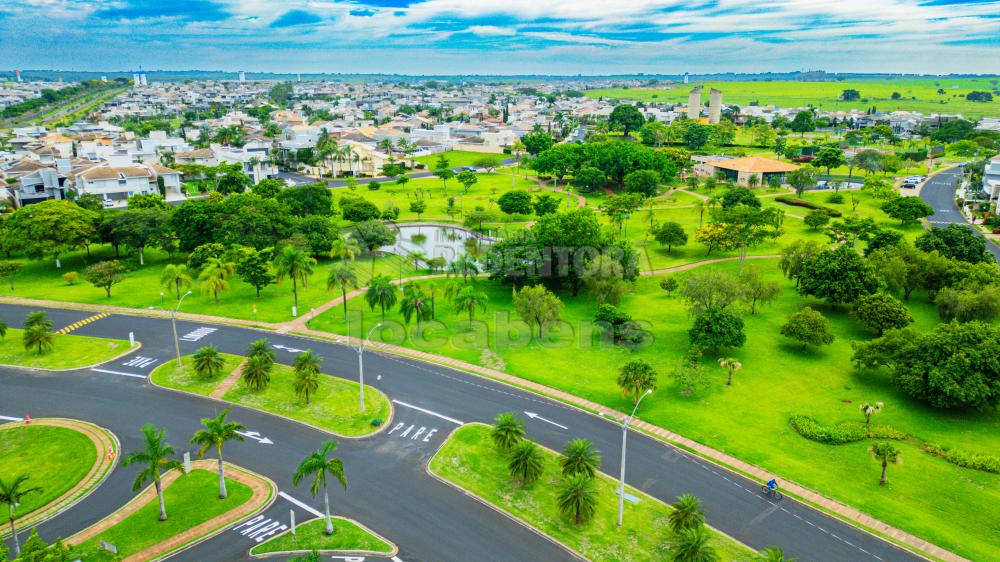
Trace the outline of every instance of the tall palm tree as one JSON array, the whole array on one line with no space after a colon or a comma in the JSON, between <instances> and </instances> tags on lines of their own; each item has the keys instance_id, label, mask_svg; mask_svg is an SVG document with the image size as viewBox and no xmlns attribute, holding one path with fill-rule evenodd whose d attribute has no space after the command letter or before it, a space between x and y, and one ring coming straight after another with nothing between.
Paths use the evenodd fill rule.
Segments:
<instances>
[{"instance_id":1,"label":"tall palm tree","mask_svg":"<svg viewBox=\"0 0 1000 562\"><path fill-rule=\"evenodd\" d=\"M251 390L257 392L261 391L267 388L270 382L270 375L274 362L265 356L257 355L248 358L242 372L241 377L245 385Z\"/></svg>"},{"instance_id":2,"label":"tall palm tree","mask_svg":"<svg viewBox=\"0 0 1000 562\"><path fill-rule=\"evenodd\" d=\"M352 237L345 237L341 236L331 245L330 257L342 260L349 260L353 261L356 257L362 253L360 245L356 239Z\"/></svg>"},{"instance_id":3,"label":"tall palm tree","mask_svg":"<svg viewBox=\"0 0 1000 562\"><path fill-rule=\"evenodd\" d=\"M484 292L477 289L475 285L467 285L453 297L453 303L457 311L468 311L469 317L469 328L472 329L472 325L474 314L477 309L485 310L488 297Z\"/></svg>"},{"instance_id":4,"label":"tall palm tree","mask_svg":"<svg viewBox=\"0 0 1000 562\"><path fill-rule=\"evenodd\" d=\"M327 535L331 535L334 531L330 515L327 476L333 476L346 491L347 485L342 460L336 457L330 458L329 454L336 450L337 445L335 441L327 440L319 450L313 452L301 461L293 477L293 486L297 486L304 477L313 476L313 481L310 489L313 496L317 495L321 488L323 492L325 521L326 521L325 531Z\"/></svg>"},{"instance_id":5,"label":"tall palm tree","mask_svg":"<svg viewBox=\"0 0 1000 562\"><path fill-rule=\"evenodd\" d=\"M467 253L461 255L454 261L449 264L449 274L462 275L464 281L468 282L469 277L478 274L480 270L479 266L475 259Z\"/></svg>"},{"instance_id":6,"label":"tall palm tree","mask_svg":"<svg viewBox=\"0 0 1000 562\"><path fill-rule=\"evenodd\" d=\"M226 421L230 410L226 408L214 418L204 418L200 420L204 429L199 430L192 437L189 443L199 445L198 459L203 458L206 452L211 448L216 448L219 479L219 498L224 500L227 496L227 492L225 480L223 455L222 450L227 441L244 441L244 437L238 431L245 430L246 426L238 422Z\"/></svg>"},{"instance_id":7,"label":"tall palm tree","mask_svg":"<svg viewBox=\"0 0 1000 562\"><path fill-rule=\"evenodd\" d=\"M796 562L797 559L793 557L786 557L781 549L775 546L770 546L756 553L753 559L756 562Z\"/></svg>"},{"instance_id":8,"label":"tall palm tree","mask_svg":"<svg viewBox=\"0 0 1000 562\"><path fill-rule=\"evenodd\" d=\"M870 428L870 419L872 415L878 413L882 410L884 405L882 401L878 401L873 403L867 402L863 403L860 407L860 411L862 412L866 419L866 429Z\"/></svg>"},{"instance_id":9,"label":"tall palm tree","mask_svg":"<svg viewBox=\"0 0 1000 562\"><path fill-rule=\"evenodd\" d=\"M542 454L537 444L528 440L521 440L515 445L511 451L508 466L511 476L514 480L523 485L531 485L541 477L544 467Z\"/></svg>"},{"instance_id":10,"label":"tall palm tree","mask_svg":"<svg viewBox=\"0 0 1000 562\"><path fill-rule=\"evenodd\" d=\"M657 386L657 375L653 367L645 361L641 359L634 359L620 367L618 376L616 381L623 395L629 398L633 404L636 404L647 391L655 390Z\"/></svg>"},{"instance_id":11,"label":"tall palm tree","mask_svg":"<svg viewBox=\"0 0 1000 562\"><path fill-rule=\"evenodd\" d=\"M417 336L421 336L421 321L429 319L430 317L429 297L415 281L409 281L403 287L403 297L400 303L400 310L407 325L415 314L417 325Z\"/></svg>"},{"instance_id":12,"label":"tall palm tree","mask_svg":"<svg viewBox=\"0 0 1000 562\"><path fill-rule=\"evenodd\" d=\"M214 297L215 303L219 301L218 295L229 288L228 280L234 273L234 264L230 262L226 262L219 258L209 258L202 269L198 279L201 280L200 290L202 294L209 294Z\"/></svg>"},{"instance_id":13,"label":"tall palm tree","mask_svg":"<svg viewBox=\"0 0 1000 562\"><path fill-rule=\"evenodd\" d=\"M385 275L378 275L369 280L368 289L365 294L365 298L372 311L377 306L381 307L382 321L385 322L385 314L386 308L392 308L397 303L398 295L398 288L392 283L390 278Z\"/></svg>"},{"instance_id":14,"label":"tall palm tree","mask_svg":"<svg viewBox=\"0 0 1000 562\"><path fill-rule=\"evenodd\" d=\"M880 442L872 445L869 450L873 457L881 463L881 475L879 484L884 485L887 480L887 468L888 464L895 464L900 462L900 452L891 443L885 442Z\"/></svg>"},{"instance_id":15,"label":"tall palm tree","mask_svg":"<svg viewBox=\"0 0 1000 562\"><path fill-rule=\"evenodd\" d=\"M160 280L161 286L168 290L173 289L176 291L176 298L180 301L182 288L190 288L193 280L187 271L187 265L183 264L168 264L164 269Z\"/></svg>"},{"instance_id":16,"label":"tall palm tree","mask_svg":"<svg viewBox=\"0 0 1000 562\"><path fill-rule=\"evenodd\" d=\"M307 288L308 277L313 273L313 269L317 262L303 251L291 246L286 246L282 249L282 253L274 259L274 265L276 281L280 283L287 277L291 278L293 285L294 303L297 310L298 306L297 291L297 287L300 282Z\"/></svg>"},{"instance_id":17,"label":"tall palm tree","mask_svg":"<svg viewBox=\"0 0 1000 562\"><path fill-rule=\"evenodd\" d=\"M9 523L14 540L16 554L20 556L20 548L17 531L15 524L15 517L14 513L15 507L21 503L24 497L30 494L43 492L41 487L28 487L25 484L30 477L26 474L20 474L12 480L6 480L0 479L0 504L6 504L8 508Z\"/></svg>"},{"instance_id":18,"label":"tall palm tree","mask_svg":"<svg viewBox=\"0 0 1000 562\"><path fill-rule=\"evenodd\" d=\"M491 430L491 438L495 446L504 451L509 451L525 437L525 427L524 422L512 413L499 413L495 418L493 426Z\"/></svg>"},{"instance_id":19,"label":"tall palm tree","mask_svg":"<svg viewBox=\"0 0 1000 562\"><path fill-rule=\"evenodd\" d=\"M273 362L276 356L270 345L268 340L265 337L252 342L248 347L246 353L246 358L251 358L257 356L265 356L269 361Z\"/></svg>"},{"instance_id":20,"label":"tall palm tree","mask_svg":"<svg viewBox=\"0 0 1000 562\"><path fill-rule=\"evenodd\" d=\"M320 381L320 371L323 358L320 354L316 354L310 349L309 349L295 357L293 367L295 375L294 388L296 395L300 397L304 397L307 405L309 404L311 395L315 394L318 390Z\"/></svg>"},{"instance_id":21,"label":"tall palm tree","mask_svg":"<svg viewBox=\"0 0 1000 562\"><path fill-rule=\"evenodd\" d=\"M35 349L37 354L40 355L51 350L54 345L54 336L41 324L36 324L25 329L22 335L22 339L25 350L30 350Z\"/></svg>"},{"instance_id":22,"label":"tall palm tree","mask_svg":"<svg viewBox=\"0 0 1000 562\"><path fill-rule=\"evenodd\" d=\"M342 302L345 321L347 320L348 312L346 293L349 286L354 289L358 289L358 280L357 275L352 266L344 262L334 263L330 270L327 279L327 291L331 290L336 287L339 287L342 293Z\"/></svg>"},{"instance_id":23,"label":"tall palm tree","mask_svg":"<svg viewBox=\"0 0 1000 562\"><path fill-rule=\"evenodd\" d=\"M671 529L675 534L679 534L686 530L704 526L705 518L704 512L701 508L701 500L693 495L689 494L683 494L677 498L677 501L670 506L673 508L668 517L668 521Z\"/></svg>"},{"instance_id":24,"label":"tall palm tree","mask_svg":"<svg viewBox=\"0 0 1000 562\"><path fill-rule=\"evenodd\" d=\"M564 456L560 459L560 463L563 475L568 477L580 474L592 479L596 474L601 464L601 457L595 449L590 441L586 439L574 439L567 443L564 450Z\"/></svg>"},{"instance_id":25,"label":"tall palm tree","mask_svg":"<svg viewBox=\"0 0 1000 562\"><path fill-rule=\"evenodd\" d=\"M429 259L425 253L418 251L408 252L407 257L413 263L415 271L418 268L420 263L426 263Z\"/></svg>"},{"instance_id":26,"label":"tall palm tree","mask_svg":"<svg viewBox=\"0 0 1000 562\"><path fill-rule=\"evenodd\" d=\"M166 428L157 429L153 424L146 423L141 429L144 440L144 446L143 450L128 453L122 460L122 466L127 466L138 463L146 466L136 475L132 488L132 492L138 492L149 480L154 483L159 502L160 513L159 520L163 521L167 520L167 516L161 479L161 471L182 468L181 462L170 457L176 453L173 447L165 441Z\"/></svg>"},{"instance_id":27,"label":"tall palm tree","mask_svg":"<svg viewBox=\"0 0 1000 562\"><path fill-rule=\"evenodd\" d=\"M680 535L672 557L672 562L715 562L720 559L715 549L710 544L711 536L704 526L684 530Z\"/></svg>"},{"instance_id":28,"label":"tall palm tree","mask_svg":"<svg viewBox=\"0 0 1000 562\"><path fill-rule=\"evenodd\" d=\"M727 386L731 386L733 376L734 372L742 368L742 364L735 358L719 358L719 366L729 371L728 372Z\"/></svg>"},{"instance_id":29,"label":"tall palm tree","mask_svg":"<svg viewBox=\"0 0 1000 562\"><path fill-rule=\"evenodd\" d=\"M219 373L225 364L225 360L219 353L215 347L211 345L207 345L197 350L193 357L193 370L201 377L207 379L212 379Z\"/></svg>"},{"instance_id":30,"label":"tall palm tree","mask_svg":"<svg viewBox=\"0 0 1000 562\"><path fill-rule=\"evenodd\" d=\"M557 500L558 506L561 513L578 525L588 522L596 512L597 504L597 493L593 478L582 473L571 476L563 482L558 491Z\"/></svg>"},{"instance_id":31,"label":"tall palm tree","mask_svg":"<svg viewBox=\"0 0 1000 562\"><path fill-rule=\"evenodd\" d=\"M52 323L45 311L34 311L27 314L23 325L23 329L26 330L34 326L38 325L43 327L45 331L50 331L52 327Z\"/></svg>"}]
</instances>

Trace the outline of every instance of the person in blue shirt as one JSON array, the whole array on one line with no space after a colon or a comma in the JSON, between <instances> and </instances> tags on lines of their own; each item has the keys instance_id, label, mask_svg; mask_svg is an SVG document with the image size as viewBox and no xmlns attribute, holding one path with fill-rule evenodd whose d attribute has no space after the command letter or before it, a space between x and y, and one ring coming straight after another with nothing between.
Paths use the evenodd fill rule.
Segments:
<instances>
[{"instance_id":1,"label":"person in blue shirt","mask_svg":"<svg viewBox=\"0 0 1000 562\"><path fill-rule=\"evenodd\" d=\"M767 482L767 486L770 491L775 491L778 486L778 485L775 479L772 479Z\"/></svg>"}]
</instances>

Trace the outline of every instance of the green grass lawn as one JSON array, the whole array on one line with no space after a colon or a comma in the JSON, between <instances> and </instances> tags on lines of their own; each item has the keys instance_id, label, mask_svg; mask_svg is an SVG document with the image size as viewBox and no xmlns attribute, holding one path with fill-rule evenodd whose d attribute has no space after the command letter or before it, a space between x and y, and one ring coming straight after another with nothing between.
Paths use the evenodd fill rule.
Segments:
<instances>
[{"instance_id":1,"label":"green grass lawn","mask_svg":"<svg viewBox=\"0 0 1000 562\"><path fill-rule=\"evenodd\" d=\"M113 358L125 352L129 345L127 341L73 335L53 334L53 349L40 355L34 350L26 351L22 342L23 330L11 328L0 342L0 364L43 369L75 369L100 363Z\"/></svg>"},{"instance_id":2,"label":"green grass lawn","mask_svg":"<svg viewBox=\"0 0 1000 562\"><path fill-rule=\"evenodd\" d=\"M723 92L723 102L743 106L757 101L760 105L777 105L783 107L805 107L810 105L824 111L835 111L855 109L863 110L874 106L880 111L918 111L926 115L934 113L960 113L967 118L1000 115L1000 101L982 103L965 100L965 95L974 90L987 91L994 89L991 83L997 77L979 77L958 79L918 78L907 78L812 82L784 81L749 81L701 82L684 85L678 84L658 89L625 89L621 88L589 90L584 93L589 97L596 98L630 99L661 103L686 103L690 90L699 85L704 87L703 99L707 99L708 88L717 88ZM862 99L848 102L838 100L844 89L857 89ZM897 91L902 99L892 101L891 96ZM938 88L944 90L943 94L938 93Z\"/></svg>"},{"instance_id":3,"label":"green grass lawn","mask_svg":"<svg viewBox=\"0 0 1000 562\"><path fill-rule=\"evenodd\" d=\"M331 535L325 535L325 518L314 519L297 526L295 536L287 531L270 539L251 549L252 556L275 552L307 552L314 551L353 552L362 551L389 554L393 552L393 547L385 541L363 529L352 521L334 516L332 520L335 532Z\"/></svg>"},{"instance_id":4,"label":"green grass lawn","mask_svg":"<svg viewBox=\"0 0 1000 562\"><path fill-rule=\"evenodd\" d=\"M152 382L165 387L185 391L205 396L209 396L222 380L226 378L244 359L240 356L220 353L225 362L220 374L211 379L204 379L196 373L193 368L194 361L192 355L182 356L182 365L178 368L176 359L165 362L155 369L150 375Z\"/></svg>"},{"instance_id":5,"label":"green grass lawn","mask_svg":"<svg viewBox=\"0 0 1000 562\"><path fill-rule=\"evenodd\" d=\"M27 495L15 512L15 518L19 518L45 505L61 496L82 480L94 465L98 452L90 439L78 431L62 427L31 425L19 425L0 429L0 479L10 481L21 474L28 474L30 478L26 483L27 487L42 487L41 492ZM0 520L6 526L8 511L4 508Z\"/></svg>"},{"instance_id":6,"label":"green grass lawn","mask_svg":"<svg viewBox=\"0 0 1000 562\"><path fill-rule=\"evenodd\" d=\"M163 522L158 521L159 508L155 496L136 512L105 531L77 546L73 552L85 560L112 560L111 554L99 548L100 542L107 542L117 547L120 555L126 557L157 544L226 512L236 508L250 500L252 492L248 486L227 478L228 497L222 501L218 497L218 476L216 472L196 468L190 473L177 478L164 492L168 520Z\"/></svg>"},{"instance_id":7,"label":"green grass lawn","mask_svg":"<svg viewBox=\"0 0 1000 562\"><path fill-rule=\"evenodd\" d=\"M1000 530L1000 475L962 469L902 443L904 464L890 468L890 484L878 487L879 466L866 454L867 442L833 447L805 440L788 426L791 414L811 415L824 424L863 419L857 410L862 401L881 400L887 405L877 420L927 441L985 455L1000 449L1000 415L996 412L961 412L936 410L909 398L892 387L885 372L857 372L850 361L852 342L871 338L844 309L834 309L814 299L797 296L793 284L782 277L774 259L748 262L770 279L779 280L783 292L777 301L754 315L744 314L748 342L743 348L726 353L744 364L731 387L725 386L725 374L712 355L702 359L710 375L709 387L694 397L682 396L672 376L688 345L687 331L692 321L681 298L660 291L657 277L642 277L620 306L646 325L653 337L649 346L635 351L601 347L590 325L596 306L592 300L562 292L564 324L547 331L545 342L528 342L527 330L512 311L510 286L480 280L489 300L486 312L478 312L474 332L469 332L466 313L457 313L444 301L438 280L437 322L426 323L421 339L410 324L410 339L402 340L402 318L395 309L387 317L397 327L376 331L374 338L479 364L487 344L500 357L507 372L622 410L628 408L615 383L618 368L630 359L642 358L659 371L659 390L642 404L641 418L758 465L971 558L989 558ZM804 352L778 334L788 315L808 303L827 315L837 339L832 346ZM914 294L908 304L920 331L928 330L938 323L937 312L925 294ZM363 321L366 330L379 320L358 297L350 301L352 334L357 336ZM310 323L315 329L345 333L341 311L330 311ZM704 266L734 273L736 262ZM947 482L947 493L941 493L941 482Z\"/></svg>"},{"instance_id":8,"label":"green grass lawn","mask_svg":"<svg viewBox=\"0 0 1000 562\"><path fill-rule=\"evenodd\" d=\"M427 169L433 170L439 158L442 154L447 158L450 168L469 166L474 166L477 161L485 156L495 156L503 160L511 157L510 155L502 154L493 154L465 151L452 150L440 154L434 154L416 157L412 159L417 162L425 165Z\"/></svg>"},{"instance_id":9,"label":"green grass lawn","mask_svg":"<svg viewBox=\"0 0 1000 562\"><path fill-rule=\"evenodd\" d=\"M624 527L617 527L617 500L615 481L601 473L596 480L598 508L594 518L586 524L577 525L560 516L557 505L558 486L562 480L557 454L544 448L544 473L539 481L529 486L520 486L510 480L505 456L491 445L488 426L480 424L470 424L455 430L430 463L430 470L435 474L525 521L533 527L565 544L593 561L642 560L666 560L671 552L672 535L667 524L667 517L671 510L667 505L630 487L628 493L641 497L638 504L625 503ZM742 559L749 554L746 546L717 533L711 543L723 561ZM707 513L707 522L711 524L712 514Z\"/></svg>"}]
</instances>

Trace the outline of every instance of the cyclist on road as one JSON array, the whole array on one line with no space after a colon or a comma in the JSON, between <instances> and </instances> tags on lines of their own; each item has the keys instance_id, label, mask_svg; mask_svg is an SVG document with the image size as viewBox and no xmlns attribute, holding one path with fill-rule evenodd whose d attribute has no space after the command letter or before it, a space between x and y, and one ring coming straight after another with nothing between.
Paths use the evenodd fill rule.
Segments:
<instances>
[{"instance_id":1,"label":"cyclist on road","mask_svg":"<svg viewBox=\"0 0 1000 562\"><path fill-rule=\"evenodd\" d=\"M767 486L769 490L769 491L773 492L777 489L778 485L777 481L773 478L767 482Z\"/></svg>"}]
</instances>

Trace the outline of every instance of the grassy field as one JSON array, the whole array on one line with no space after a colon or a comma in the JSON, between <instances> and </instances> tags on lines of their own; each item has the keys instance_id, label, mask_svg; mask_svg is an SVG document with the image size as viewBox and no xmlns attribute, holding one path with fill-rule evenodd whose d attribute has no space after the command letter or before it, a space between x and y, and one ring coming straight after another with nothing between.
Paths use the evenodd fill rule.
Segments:
<instances>
[{"instance_id":1,"label":"grassy field","mask_svg":"<svg viewBox=\"0 0 1000 562\"><path fill-rule=\"evenodd\" d=\"M77 546L73 553L88 561L98 561L113 560L113 555L99 548L100 542L107 542L116 546L121 556L126 557L157 544L226 512L236 508L248 501L252 495L251 489L245 485L227 478L228 497L224 500L218 499L218 474L212 471L197 469L180 477L164 490L168 520L163 522L158 521L159 508L155 496L136 512L105 531Z\"/></svg>"},{"instance_id":2,"label":"grassy field","mask_svg":"<svg viewBox=\"0 0 1000 562\"><path fill-rule=\"evenodd\" d=\"M891 386L886 372L859 372L850 364L851 342L872 338L847 312L796 294L793 283L782 278L775 259L749 262L783 287L780 298L754 315L744 314L747 344L728 353L744 364L731 387L725 386L725 373L712 355L702 359L709 375L707 388L691 398L682 395L673 375L688 345L687 331L692 321L681 298L660 291L657 277L642 277L620 306L644 324L653 336L649 345L636 351L601 347L591 323L596 306L593 300L561 292L564 324L548 330L544 341L529 341L527 328L514 316L509 285L480 281L490 300L470 333L466 316L438 300L437 322L424 323L423 338L416 338L412 324L408 340L401 340L401 328L378 331L372 337L478 364L487 345L503 362L502 370L622 410L628 407L614 382L619 366L631 359L642 358L659 372L659 390L642 404L640 417L796 481L968 557L984 559L996 548L994 538L1000 530L1000 475L959 468L903 442L904 465L890 468L890 484L878 487L879 466L866 453L867 442L832 447L806 440L789 428L790 415L811 415L823 424L863 420L857 409L862 401L880 400L887 405L877 421L936 444L982 454L1000 450L1000 413L940 411L908 398ZM829 318L837 340L825 349L804 351L778 334L787 316L807 303ZM908 305L916 320L915 329L928 330L938 323L937 313L926 294L914 294ZM359 297L350 301L353 335L379 321ZM312 328L345 333L341 312L332 311L311 321ZM731 262L706 267L735 273L738 264ZM403 318L394 310L387 318L401 327ZM941 482L947 482L947 493L941 493Z\"/></svg>"},{"instance_id":3,"label":"grassy field","mask_svg":"<svg viewBox=\"0 0 1000 562\"><path fill-rule=\"evenodd\" d=\"M72 335L53 334L53 349L40 355L34 350L26 351L22 342L22 330L10 328L0 344L0 364L43 369L74 369L101 363L124 353L128 348L128 341Z\"/></svg>"},{"instance_id":4,"label":"grassy field","mask_svg":"<svg viewBox=\"0 0 1000 562\"><path fill-rule=\"evenodd\" d=\"M557 490L562 478L556 453L543 449L545 459L543 476L531 486L520 486L511 481L504 456L491 444L488 427L480 424L470 424L457 429L449 438L430 462L430 470L435 474L525 521L533 527L565 544L593 561L642 560L666 560L671 552L672 535L666 523L671 508L631 487L627 492L644 498L637 504L626 503L623 527L617 527L615 481L601 473L596 480L598 508L594 518L585 525L577 525L560 516L557 505ZM716 534L711 543L722 560L741 560L750 553L741 543ZM706 522L711 523L712 514L708 513Z\"/></svg>"},{"instance_id":5,"label":"grassy field","mask_svg":"<svg viewBox=\"0 0 1000 562\"><path fill-rule=\"evenodd\" d=\"M270 539L251 549L251 555L259 555L276 552L294 552L307 553L313 550L328 552L355 552L360 551L390 554L394 549L390 544L363 529L352 521L338 517L333 517L334 534L325 535L325 519L319 518L297 525L295 535L285 532Z\"/></svg>"},{"instance_id":6,"label":"grassy field","mask_svg":"<svg viewBox=\"0 0 1000 562\"><path fill-rule=\"evenodd\" d=\"M0 428L0 479L9 481L21 474L28 474L30 478L26 483L27 487L42 487L41 492L25 496L20 506L15 509L15 518L19 518L39 508L60 497L84 478L96 461L98 452L90 439L83 434L71 429L60 427L28 425L19 425ZM8 520L5 505L0 520L5 526Z\"/></svg>"},{"instance_id":7,"label":"grassy field","mask_svg":"<svg viewBox=\"0 0 1000 562\"><path fill-rule=\"evenodd\" d=\"M512 157L505 154L493 154L464 151L457 151L453 150L442 153L447 159L450 167L452 168L468 166L473 166L479 160L485 156L496 156L502 160ZM413 158L414 161L425 165L427 169L434 169L435 166L441 154L433 154Z\"/></svg>"},{"instance_id":8,"label":"grassy field","mask_svg":"<svg viewBox=\"0 0 1000 562\"><path fill-rule=\"evenodd\" d=\"M928 115L934 113L961 114L969 119L985 116L1000 116L1000 102L994 94L994 102L970 102L964 98L971 91L993 91L997 77L955 79L923 79L909 78L817 82L777 81L702 82L685 85L678 84L658 89L599 89L586 91L586 96L594 98L632 99L648 102L686 103L690 90L699 85L704 86L703 101L707 101L708 88L717 88L723 92L723 103L745 106L755 102L762 106L799 107L813 106L826 111L864 110L874 106L880 111L917 111ZM862 99L848 102L839 99L844 89L857 89ZM899 92L901 99L891 100L893 92Z\"/></svg>"},{"instance_id":9,"label":"grassy field","mask_svg":"<svg viewBox=\"0 0 1000 562\"><path fill-rule=\"evenodd\" d=\"M254 392L237 383L223 397L225 401L284 416L322 428L338 435L356 437L370 434L378 428L371 423L376 419L387 422L391 413L391 407L386 396L373 387L366 385L365 392L366 411L361 415L358 410L359 383L332 376L323 376L317 393L311 397L309 405L295 395L293 386L294 372L290 366L275 363L271 376L271 383L264 391ZM153 382L166 387L208 396L234 368L242 362L243 358L235 355L223 354L226 363L220 375L214 380L205 381L192 372L191 366L193 359L189 356L182 357L183 367L176 369L176 360L169 361L157 368L151 375Z\"/></svg>"}]
</instances>

